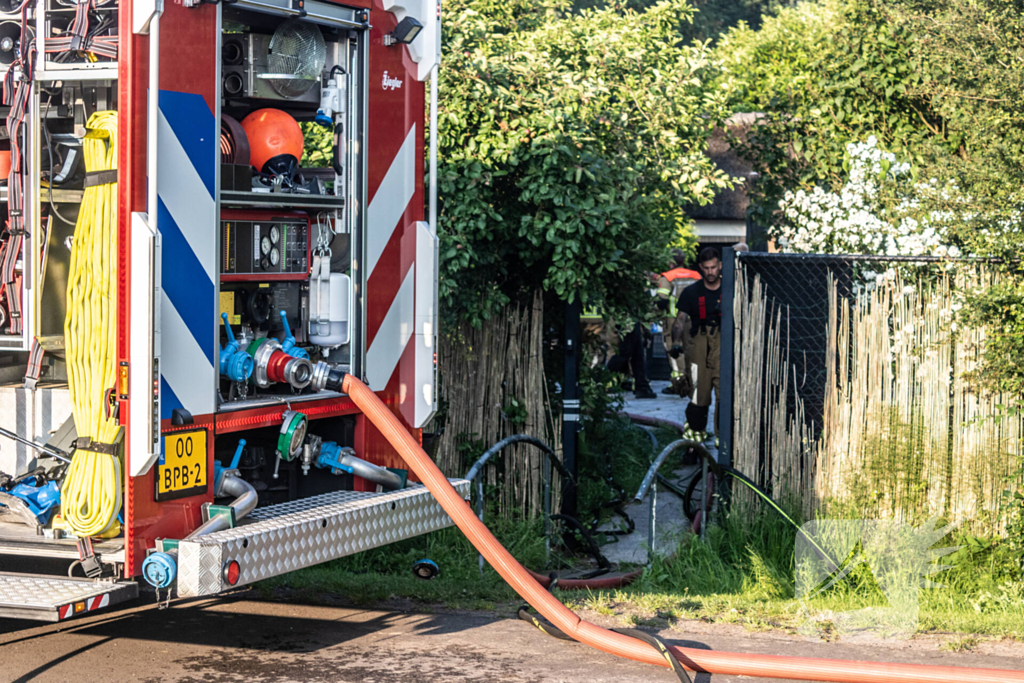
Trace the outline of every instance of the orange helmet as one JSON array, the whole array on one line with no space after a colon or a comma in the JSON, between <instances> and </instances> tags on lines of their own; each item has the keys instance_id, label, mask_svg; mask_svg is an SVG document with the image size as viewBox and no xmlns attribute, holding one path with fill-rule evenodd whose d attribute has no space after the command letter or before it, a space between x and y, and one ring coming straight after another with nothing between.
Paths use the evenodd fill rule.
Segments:
<instances>
[{"instance_id":1,"label":"orange helmet","mask_svg":"<svg viewBox=\"0 0 1024 683\"><path fill-rule=\"evenodd\" d=\"M252 112L242 120L241 124L248 138L251 152L250 162L257 170L262 171L265 164L273 158L282 155L290 155L295 157L296 163L302 158L304 145L303 135L297 122L292 116L281 110L266 108Z\"/></svg>"}]
</instances>

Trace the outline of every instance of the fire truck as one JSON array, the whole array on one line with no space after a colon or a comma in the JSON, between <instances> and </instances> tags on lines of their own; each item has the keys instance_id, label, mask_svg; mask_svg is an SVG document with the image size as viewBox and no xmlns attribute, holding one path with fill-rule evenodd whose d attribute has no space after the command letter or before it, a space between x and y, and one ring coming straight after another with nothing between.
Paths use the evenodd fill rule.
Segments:
<instances>
[{"instance_id":1,"label":"fire truck","mask_svg":"<svg viewBox=\"0 0 1024 683\"><path fill-rule=\"evenodd\" d=\"M436 76L440 55L440 5L429 0L0 0L0 60L4 73L0 202L0 510L0 617L61 621L154 592L159 599L208 595L449 526L451 519L344 389L344 377L361 379L417 442L436 408L437 260L435 173L435 137L425 149L427 94L436 113ZM314 152L304 151L304 131L321 141ZM468 496L468 482L451 481L462 497ZM437 568L424 561L417 570L427 577Z\"/></svg>"}]
</instances>

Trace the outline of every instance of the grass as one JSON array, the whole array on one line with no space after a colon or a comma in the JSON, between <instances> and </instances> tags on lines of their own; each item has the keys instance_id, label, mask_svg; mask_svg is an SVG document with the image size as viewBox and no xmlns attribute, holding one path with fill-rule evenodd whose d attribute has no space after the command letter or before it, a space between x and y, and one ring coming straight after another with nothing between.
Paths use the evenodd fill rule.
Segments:
<instances>
[{"instance_id":1,"label":"grass","mask_svg":"<svg viewBox=\"0 0 1024 683\"><path fill-rule=\"evenodd\" d=\"M359 605L370 605L393 599L412 599L424 605L441 605L455 609L492 610L498 604L512 603L516 598L515 593L487 566L482 574L478 567L478 555L464 535L457 528L449 528L260 582L256 588L267 598L286 590L291 598L307 601L338 600ZM527 566L540 570L545 566L543 530L541 522L499 520L492 516L489 526L502 544ZM424 557L433 560L440 568L440 574L434 580L424 580L413 576L412 565Z\"/></svg>"},{"instance_id":2,"label":"grass","mask_svg":"<svg viewBox=\"0 0 1024 683\"><path fill-rule=\"evenodd\" d=\"M804 619L802 602L794 597L793 568L794 531L772 517L762 516L741 523L734 514L719 526L710 528L705 541L693 537L683 540L674 559L655 561L636 584L620 590L582 593L556 591L556 595L572 608L590 610L607 617L618 617L621 624L666 627L688 620L733 624L755 631L778 629L796 633ZM399 598L418 602L417 610L435 604L446 608L509 612L521 601L490 567L479 573L476 552L457 529L448 529L266 581L258 586L265 595L273 596L285 588L290 599L322 602L331 598L365 606ZM1024 639L1024 584L1003 569L1006 565L1001 544L992 544L980 553L961 551L942 560L953 567L932 578L943 586L920 591L919 632L970 634L946 645L959 651L978 644L970 639L985 636ZM856 575L809 603L817 613L840 613L870 607L885 607L885 598L868 578ZM492 527L501 542L528 567L539 571L545 566L542 531L539 522L503 521ZM442 567L439 577L429 582L413 577L412 563L427 556ZM819 624L819 636L828 641L834 632L829 623ZM555 555L551 567L567 558Z\"/></svg>"},{"instance_id":3,"label":"grass","mask_svg":"<svg viewBox=\"0 0 1024 683\"><path fill-rule=\"evenodd\" d=\"M735 624L752 631L779 629L795 633L804 621L807 608L826 617L815 623L817 636L827 640L841 637L841 629L827 616L888 605L885 596L866 567L858 567L848 578L806 604L794 597L795 530L771 512L727 515L708 530L706 539L685 538L671 559L655 559L639 581L624 589L589 593L554 591L572 609L590 610L625 625L668 627L690 620ZM450 528L263 582L256 588L268 597L278 596L320 603L331 600L368 606L395 599L416 601L418 609L448 608L494 611L510 615L522 601L489 566L480 573L476 551L458 529ZM1007 540L981 539L963 533L941 542L964 547L940 561L953 567L930 578L943 586L919 591L918 632L967 634L946 645L959 651L976 645L980 636L1024 639L1024 568L1021 563L1023 534L1011 533ZM581 477L580 508L610 512L599 505L616 495L603 476L607 462L617 483L632 495L654 451L647 435L623 421L609 420L590 429L581 447L581 468L592 475ZM500 542L524 565L539 572L581 564L583 559L559 547L546 559L541 521L507 520L490 513L485 518ZM438 578L427 582L412 576L411 565L424 557L434 560L441 568ZM1024 501L1015 508L1012 529L1024 528ZM616 443L616 457L606 461L603 444ZM661 444L671 440L672 434L658 434Z\"/></svg>"},{"instance_id":4,"label":"grass","mask_svg":"<svg viewBox=\"0 0 1024 683\"><path fill-rule=\"evenodd\" d=\"M675 558L655 560L638 583L624 589L569 597L571 607L633 615L638 619L669 615L671 622L689 619L738 624L752 630L779 629L795 632L804 621L804 603L794 597L794 530L771 516L759 516L744 522L733 514L719 526L710 528L705 541L692 537L683 541ZM996 542L977 554L966 549L942 559L951 568L932 577L941 587L921 589L919 601L918 631L929 633L960 633L1024 639L1024 585L1007 567L1011 547ZM866 569L861 573L856 572L831 590L807 603L817 614L840 613L871 607L876 609L888 606L886 599ZM831 629L827 624L820 633L826 640ZM952 538L953 545L966 545L961 538Z\"/></svg>"},{"instance_id":5,"label":"grass","mask_svg":"<svg viewBox=\"0 0 1024 683\"><path fill-rule=\"evenodd\" d=\"M967 636L956 638L949 641L940 646L940 649L946 650L952 652L967 652L972 650L980 643L980 639L974 636Z\"/></svg>"}]
</instances>

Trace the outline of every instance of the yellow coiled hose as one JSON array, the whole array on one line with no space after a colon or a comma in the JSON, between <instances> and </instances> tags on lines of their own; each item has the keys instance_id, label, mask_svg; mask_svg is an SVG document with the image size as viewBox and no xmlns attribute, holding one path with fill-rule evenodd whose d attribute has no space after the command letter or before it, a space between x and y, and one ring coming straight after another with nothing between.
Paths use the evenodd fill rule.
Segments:
<instances>
[{"instance_id":1,"label":"yellow coiled hose","mask_svg":"<svg viewBox=\"0 0 1024 683\"><path fill-rule=\"evenodd\" d=\"M71 254L65 325L65 341L70 393L76 430L80 444L86 438L109 445L116 439L119 427L113 417L107 417L106 392L116 385L116 351L117 183L108 183L86 187L75 228ZM74 454L62 488L61 512L67 526L78 536L107 535L119 531L117 518L122 504L122 476L119 456L78 448ZM89 132L83 142L84 161L87 173L117 169L117 111L101 111L93 114L86 123Z\"/></svg>"}]
</instances>

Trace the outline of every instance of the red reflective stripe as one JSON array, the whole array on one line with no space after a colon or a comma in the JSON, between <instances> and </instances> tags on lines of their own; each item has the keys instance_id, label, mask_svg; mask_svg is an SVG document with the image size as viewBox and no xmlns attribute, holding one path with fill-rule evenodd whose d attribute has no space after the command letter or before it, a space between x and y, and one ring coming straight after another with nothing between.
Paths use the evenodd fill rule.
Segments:
<instances>
[{"instance_id":1,"label":"red reflective stripe","mask_svg":"<svg viewBox=\"0 0 1024 683\"><path fill-rule=\"evenodd\" d=\"M73 610L73 604L69 604L64 606L59 609L59 618L62 620L68 618Z\"/></svg>"}]
</instances>

